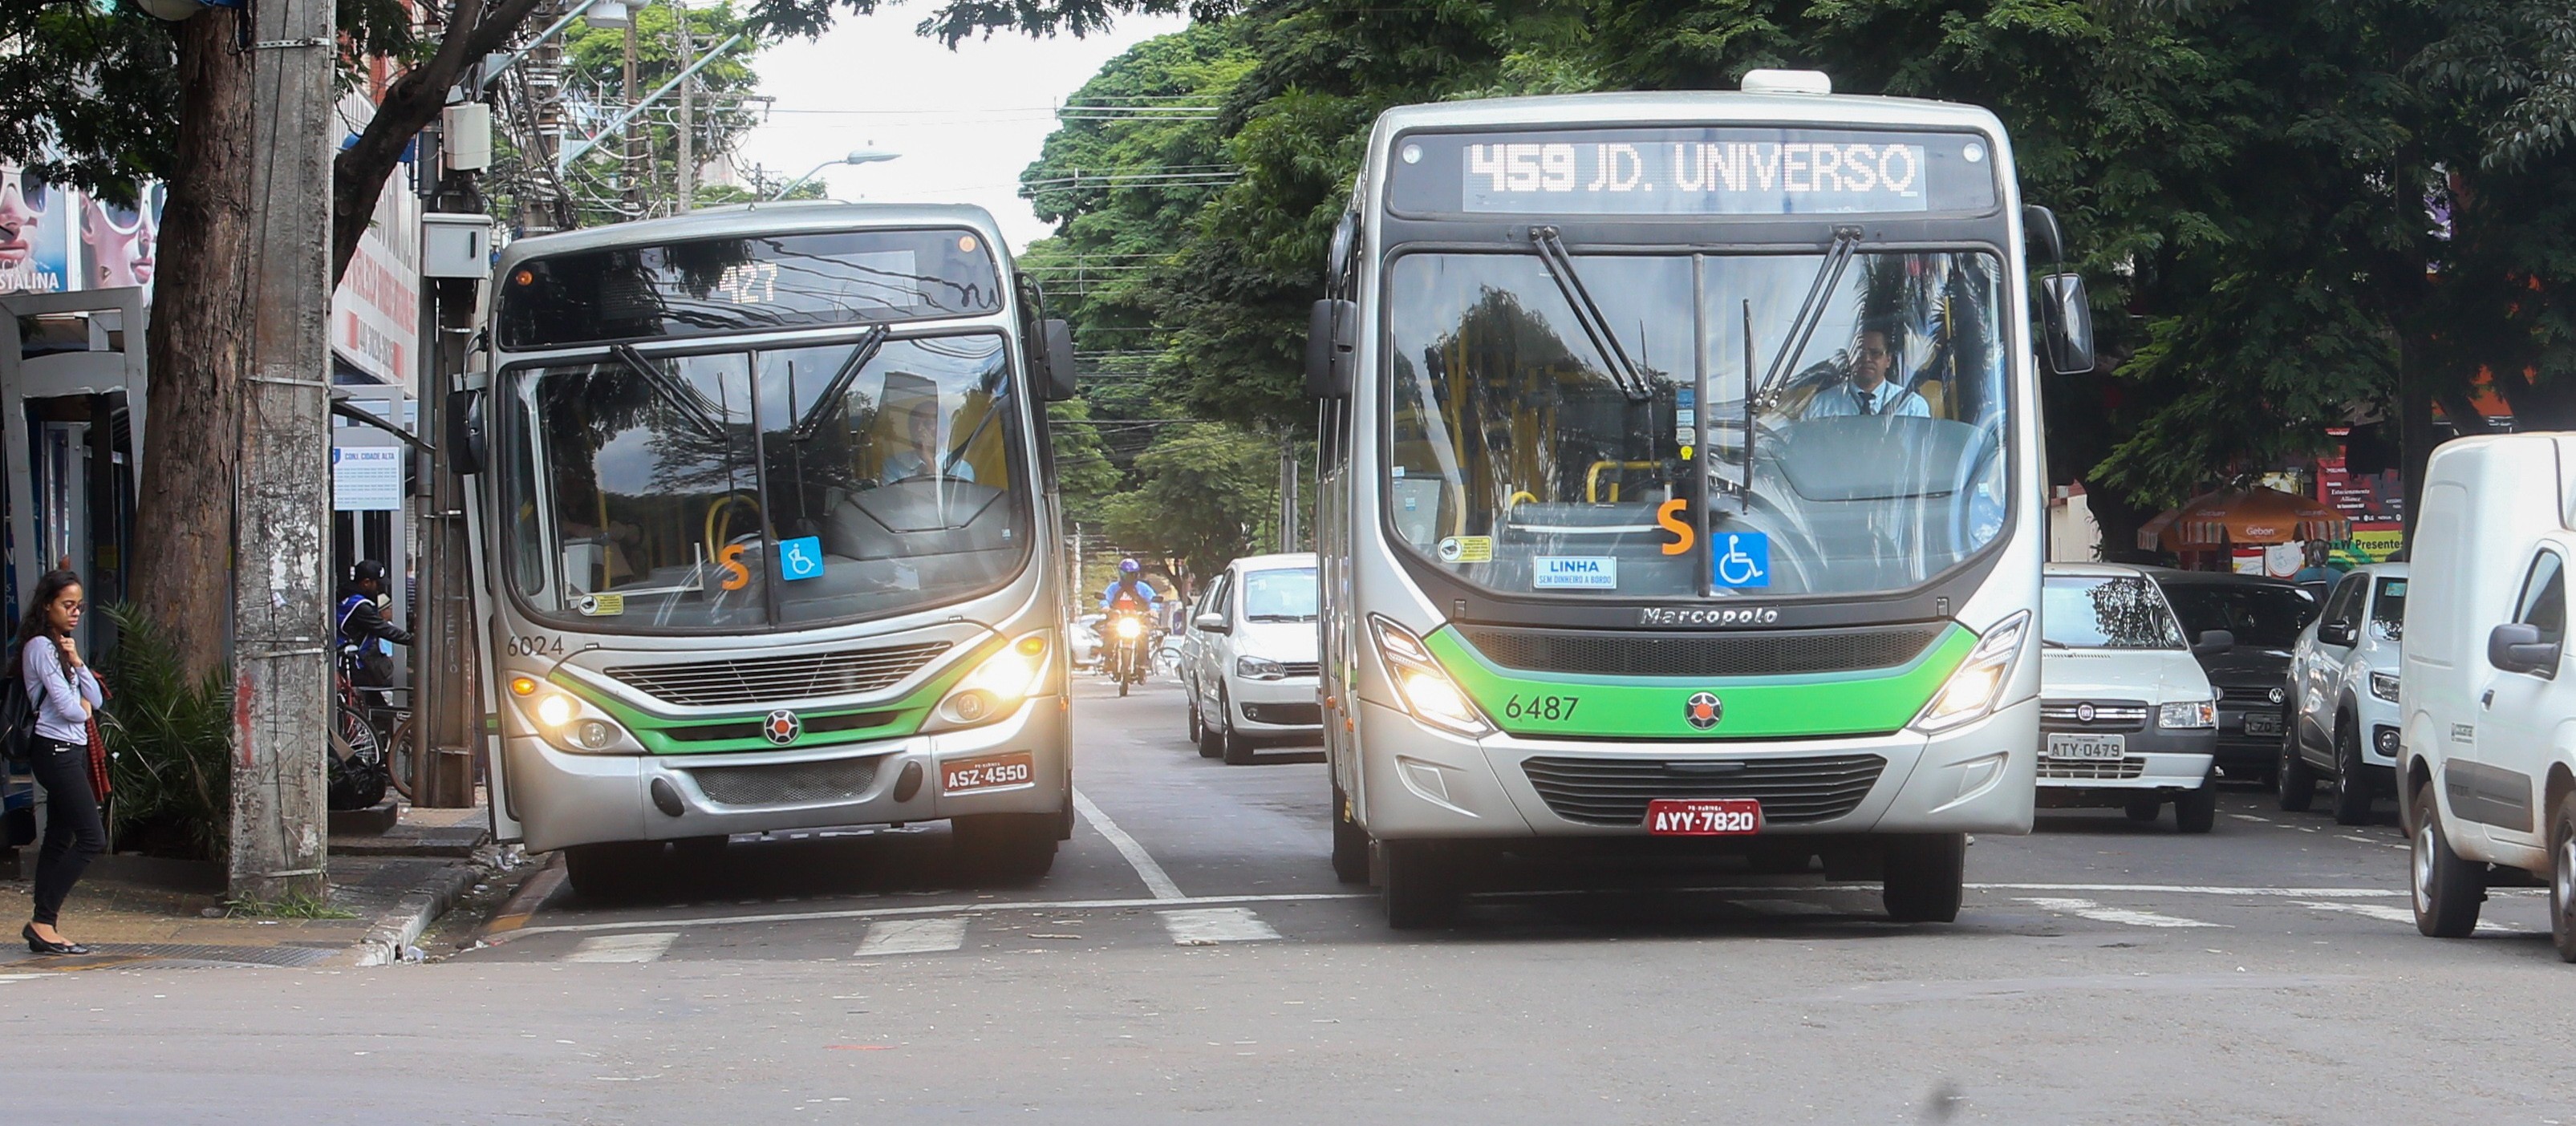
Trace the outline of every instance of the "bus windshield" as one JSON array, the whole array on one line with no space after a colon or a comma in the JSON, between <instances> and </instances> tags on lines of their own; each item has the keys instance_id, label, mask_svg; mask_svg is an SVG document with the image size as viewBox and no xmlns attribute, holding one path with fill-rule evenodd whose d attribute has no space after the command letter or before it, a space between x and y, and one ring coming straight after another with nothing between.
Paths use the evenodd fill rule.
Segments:
<instances>
[{"instance_id":1,"label":"bus windshield","mask_svg":"<svg viewBox=\"0 0 2576 1126\"><path fill-rule=\"evenodd\" d=\"M605 359L516 370L506 388L511 418L502 465L509 580L538 614L587 618L585 629L800 628L936 605L998 584L1019 570L1030 534L1031 507L1016 456L1020 425L1002 336L978 332L896 340L878 334L838 344L648 358L622 348Z\"/></svg>"},{"instance_id":2,"label":"bus windshield","mask_svg":"<svg viewBox=\"0 0 2576 1126\"><path fill-rule=\"evenodd\" d=\"M2000 535L2011 490L2004 444L2012 424L2000 259L1986 252L1860 252L1836 272L1823 254L1572 254L1553 271L1541 253L1421 252L1395 259L1388 283L1390 512L1395 535L1432 562L1490 590L1527 596L1679 598L1873 593L1918 587L1961 562ZM1808 333L1795 332L1807 292L1825 278ZM1706 539L1698 538L1689 507L1710 500ZM1577 309L1585 293L1599 312Z\"/></svg>"}]
</instances>

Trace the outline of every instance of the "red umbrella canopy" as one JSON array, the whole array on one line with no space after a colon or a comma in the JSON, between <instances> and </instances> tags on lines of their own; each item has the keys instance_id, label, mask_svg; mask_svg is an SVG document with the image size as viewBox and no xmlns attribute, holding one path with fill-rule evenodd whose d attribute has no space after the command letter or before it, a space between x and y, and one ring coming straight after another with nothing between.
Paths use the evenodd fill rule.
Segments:
<instances>
[{"instance_id":1,"label":"red umbrella canopy","mask_svg":"<svg viewBox=\"0 0 2576 1126\"><path fill-rule=\"evenodd\" d=\"M2137 533L2140 549L2175 551L2241 546L2263 546L2303 540L2340 540L2350 537L2349 521L2336 509L2310 498L2263 487L2226 488L2197 497L2148 521Z\"/></svg>"}]
</instances>

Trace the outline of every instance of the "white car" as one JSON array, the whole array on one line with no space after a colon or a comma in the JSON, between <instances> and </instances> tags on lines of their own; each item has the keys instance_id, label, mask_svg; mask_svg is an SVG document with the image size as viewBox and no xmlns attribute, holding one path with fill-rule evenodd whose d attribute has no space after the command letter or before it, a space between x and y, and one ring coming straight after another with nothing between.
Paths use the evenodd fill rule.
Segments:
<instances>
[{"instance_id":1,"label":"white car","mask_svg":"<svg viewBox=\"0 0 2576 1126\"><path fill-rule=\"evenodd\" d=\"M2123 807L2132 821L2152 822L2170 800L2181 833L2207 833L2214 824L2216 797L2211 780L2217 733L2216 696L2195 652L2216 652L2234 644L2227 631L2213 630L2191 643L2157 584L2137 568L2107 564L2049 564L2045 570L2042 613L2041 744L2037 776L2040 807Z\"/></svg>"},{"instance_id":2,"label":"white car","mask_svg":"<svg viewBox=\"0 0 2576 1126\"><path fill-rule=\"evenodd\" d=\"M2365 565L2347 574L2333 588L2318 619L2306 625L2295 642L2287 687L2292 699L2292 719L2278 769L2279 808L2296 813L2310 808L2320 774L2333 781L2335 821L2347 825L2366 824L2374 797L2394 793L2393 772L2400 741L2399 693L2403 624L2409 581L2407 563Z\"/></svg>"},{"instance_id":3,"label":"white car","mask_svg":"<svg viewBox=\"0 0 2576 1126\"><path fill-rule=\"evenodd\" d=\"M2400 812L2410 836L2413 903L2419 932L2432 937L2463 938L2473 933L2489 888L2543 882L2549 888L2553 936L2561 958L2576 962L2576 723L2576 678L2567 667L2567 572L2576 555L2576 519L2569 516L2576 435L2533 433L2456 439L2434 449L2428 462L2413 551L2402 660Z\"/></svg>"},{"instance_id":4,"label":"white car","mask_svg":"<svg viewBox=\"0 0 2576 1126\"><path fill-rule=\"evenodd\" d=\"M1249 557L1233 561L1209 586L1191 623L1190 668L1183 676L1191 692L1191 723L1201 754L1235 765L1250 763L1256 742L1304 742L1320 738L1316 557L1310 552Z\"/></svg>"},{"instance_id":5,"label":"white car","mask_svg":"<svg viewBox=\"0 0 2576 1126\"><path fill-rule=\"evenodd\" d=\"M1071 664L1079 668L1090 668L1096 666L1101 657L1102 639L1091 623L1077 621L1068 628Z\"/></svg>"}]
</instances>

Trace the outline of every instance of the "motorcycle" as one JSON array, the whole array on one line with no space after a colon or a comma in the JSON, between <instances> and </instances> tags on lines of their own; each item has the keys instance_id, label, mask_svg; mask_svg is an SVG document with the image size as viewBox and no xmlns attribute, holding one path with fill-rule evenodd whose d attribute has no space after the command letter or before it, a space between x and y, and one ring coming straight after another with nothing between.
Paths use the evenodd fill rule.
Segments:
<instances>
[{"instance_id":1,"label":"motorcycle","mask_svg":"<svg viewBox=\"0 0 2576 1126\"><path fill-rule=\"evenodd\" d=\"M1141 614L1130 612L1117 612L1110 619L1109 641L1111 649L1104 663L1117 682L1120 697L1128 695L1131 686L1143 684L1147 670L1147 640L1144 620Z\"/></svg>"}]
</instances>

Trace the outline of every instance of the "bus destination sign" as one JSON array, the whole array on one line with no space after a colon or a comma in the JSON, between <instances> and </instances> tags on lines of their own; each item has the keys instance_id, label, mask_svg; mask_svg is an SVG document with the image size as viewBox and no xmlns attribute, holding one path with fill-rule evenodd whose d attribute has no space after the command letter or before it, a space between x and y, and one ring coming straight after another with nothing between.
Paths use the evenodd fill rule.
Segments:
<instances>
[{"instance_id":1,"label":"bus destination sign","mask_svg":"<svg viewBox=\"0 0 2576 1126\"><path fill-rule=\"evenodd\" d=\"M1718 215L1761 216L1986 212L1996 204L1990 142L1972 134L1724 127L1688 127L1409 135L1397 141L1390 204L1402 213L1672 216Z\"/></svg>"}]
</instances>

